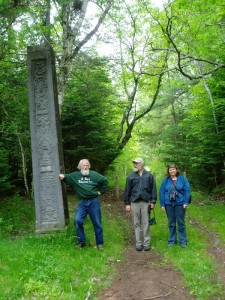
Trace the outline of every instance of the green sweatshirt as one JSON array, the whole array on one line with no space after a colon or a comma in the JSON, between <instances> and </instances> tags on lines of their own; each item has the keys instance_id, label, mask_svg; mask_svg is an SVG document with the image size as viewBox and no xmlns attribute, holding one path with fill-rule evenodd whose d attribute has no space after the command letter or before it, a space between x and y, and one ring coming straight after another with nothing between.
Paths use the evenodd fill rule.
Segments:
<instances>
[{"instance_id":1,"label":"green sweatshirt","mask_svg":"<svg viewBox=\"0 0 225 300\"><path fill-rule=\"evenodd\" d=\"M84 199L89 199L98 197L98 191L100 191L102 195L106 190L108 186L108 182L107 178L95 171L89 171L89 175L82 175L80 171L79 171L68 174L65 174L65 176L64 180L67 184L72 185L77 196L79 200Z\"/></svg>"}]
</instances>

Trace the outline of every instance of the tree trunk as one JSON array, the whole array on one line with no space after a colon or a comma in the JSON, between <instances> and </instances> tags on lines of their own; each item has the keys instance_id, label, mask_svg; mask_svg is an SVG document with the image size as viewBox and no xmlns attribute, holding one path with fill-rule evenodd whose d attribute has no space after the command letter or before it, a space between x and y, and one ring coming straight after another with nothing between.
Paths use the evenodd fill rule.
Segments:
<instances>
[{"instance_id":1,"label":"tree trunk","mask_svg":"<svg viewBox=\"0 0 225 300\"><path fill-rule=\"evenodd\" d=\"M119 182L118 175L116 175L115 192L116 190L116 200L119 201L120 199L119 186Z\"/></svg>"},{"instance_id":2,"label":"tree trunk","mask_svg":"<svg viewBox=\"0 0 225 300\"><path fill-rule=\"evenodd\" d=\"M21 152L22 164L22 169L24 184L25 186L26 196L30 197L29 186L28 188L27 174L26 176L27 172L26 161L25 156L25 152L23 148L23 146L19 135L17 132L17 136Z\"/></svg>"},{"instance_id":3,"label":"tree trunk","mask_svg":"<svg viewBox=\"0 0 225 300\"><path fill-rule=\"evenodd\" d=\"M17 126L16 126L6 110L3 105L3 109L9 121L13 126L15 129L15 133L17 137L21 153L22 163L22 167L23 179L25 187L26 194L29 198L30 196L28 184L27 177L27 169L26 164L25 153L20 136L20 134L17 130Z\"/></svg>"},{"instance_id":4,"label":"tree trunk","mask_svg":"<svg viewBox=\"0 0 225 300\"><path fill-rule=\"evenodd\" d=\"M67 2L62 5L62 15L61 17L62 21L61 23L63 31L62 48L62 54L59 63L58 88L58 94L59 108L61 113L61 107L63 103L64 99L65 92L73 61L76 56L80 50L95 34L98 30L103 22L111 7L113 0L108 0L104 9L102 9L102 14L99 18L95 26L83 39L79 41L78 39L84 20L85 16L87 12L88 3L92 1L88 0L83 0L79 7L75 6L75 2L71 0Z\"/></svg>"},{"instance_id":5,"label":"tree trunk","mask_svg":"<svg viewBox=\"0 0 225 300\"><path fill-rule=\"evenodd\" d=\"M219 135L219 131L217 118L215 108L214 100L212 94L208 85L204 76L203 74L202 77L202 78L204 86L210 100L210 102L212 107L212 111L214 122L215 127L217 135ZM221 154L223 162L223 166L225 167L225 160L224 155L222 150L221 150ZM198 68L201 75L202 73L202 69L199 63L198 62ZM221 147L219 148L221 149Z\"/></svg>"}]
</instances>

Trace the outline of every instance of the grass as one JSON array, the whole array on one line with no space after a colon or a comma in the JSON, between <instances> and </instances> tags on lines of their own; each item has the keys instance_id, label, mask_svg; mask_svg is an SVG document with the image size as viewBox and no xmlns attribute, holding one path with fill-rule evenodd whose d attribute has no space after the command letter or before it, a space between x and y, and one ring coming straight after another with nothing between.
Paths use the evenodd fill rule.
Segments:
<instances>
[{"instance_id":1,"label":"grass","mask_svg":"<svg viewBox=\"0 0 225 300\"><path fill-rule=\"evenodd\" d=\"M0 201L0 300L18 299L22 300L43 299L84 300L89 293L92 299L97 300L97 292L110 285L119 263L123 259L122 252L127 238L133 233L123 217L117 216L111 205L103 204L103 217L104 237L106 242L104 251L98 251L94 246L95 242L92 224L88 218L85 223L85 230L89 246L82 249L74 249L76 239L73 226L73 213L77 202L70 198L71 222L66 232L43 235L34 235L34 203L16 195L8 199ZM197 228L187 221L187 231L189 242L188 248L182 249L177 245L171 248L167 247L168 230L166 216L157 206L155 210L156 214L157 224L151 227L152 239L152 248L163 255L164 259L161 263L166 264L172 263L182 276L184 284L195 298L200 300L225 299L224 288L219 281L214 260L207 252L208 239ZM225 241L225 232L221 229L225 228L224 205L212 203L194 194L192 203L188 209L187 216L196 218L201 224L210 228L218 233L222 241Z\"/></svg>"},{"instance_id":2,"label":"grass","mask_svg":"<svg viewBox=\"0 0 225 300\"><path fill-rule=\"evenodd\" d=\"M31 201L24 200L17 196L6 201L0 201L0 207L1 211L0 216L1 220L0 229L0 299L77 299L75 300L84 299L89 292L92 296L104 287L108 286L116 271L116 267L120 260L125 241L124 236L127 226L121 218L113 218L109 216L110 207L106 207L107 215L103 213L104 236L107 241L104 251L100 251L94 247L94 234L91 222L87 219L85 225L87 236L87 241L89 246L83 249L77 249L73 246L76 240L72 220L70 225L65 233L59 233L44 235L35 235L32 230L34 227L34 210L30 209L33 205ZM73 209L76 204L74 200L72 207ZM73 217L73 213L71 213L71 220Z\"/></svg>"},{"instance_id":3,"label":"grass","mask_svg":"<svg viewBox=\"0 0 225 300\"><path fill-rule=\"evenodd\" d=\"M225 206L221 204L214 204L215 219L220 220L214 224L208 225L213 213L211 209L205 205L200 200L200 204L196 203L191 204L188 209L186 222L187 228L187 234L189 242L188 247L183 249L178 244L173 247L167 247L168 229L166 215L157 209L157 226L152 227L152 231L153 247L157 252L161 252L163 254L165 262L171 262L182 275L184 284L189 290L192 295L198 299L204 300L215 299L225 299L225 293L224 286L220 283L216 269L216 263L213 257L207 253L208 240L207 236L202 235L200 231L188 221L188 217L196 218L196 220L200 221L202 225L212 229L215 231L220 233L221 240L225 241L224 239L225 235L224 230L220 229L225 227L225 217L224 219Z\"/></svg>"},{"instance_id":4,"label":"grass","mask_svg":"<svg viewBox=\"0 0 225 300\"><path fill-rule=\"evenodd\" d=\"M225 229L224 231L225 220L224 216L225 212L225 203L221 202L214 202L212 198L205 197L203 196L200 201L198 201L197 205L191 206L190 205L190 210L191 216L198 220L202 225L207 226L207 228L217 233L221 241L225 243Z\"/></svg>"}]
</instances>

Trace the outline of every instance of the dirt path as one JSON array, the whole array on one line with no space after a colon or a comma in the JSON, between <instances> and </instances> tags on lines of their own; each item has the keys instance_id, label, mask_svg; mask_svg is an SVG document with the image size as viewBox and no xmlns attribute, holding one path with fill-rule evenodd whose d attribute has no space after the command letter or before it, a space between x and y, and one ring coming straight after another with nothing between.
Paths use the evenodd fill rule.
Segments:
<instances>
[{"instance_id":1,"label":"dirt path","mask_svg":"<svg viewBox=\"0 0 225 300\"><path fill-rule=\"evenodd\" d=\"M195 299L189 295L189 291L182 285L182 278L179 272L171 265L166 265L163 261L163 257L159 254L152 250L148 252L137 252L134 247L134 236L132 231L132 237L129 237L127 246L125 250L124 257L126 257L125 261L120 265L116 276L110 288L101 292L98 296L98 300L145 300L156 299L179 300L184 300ZM104 201L107 209L107 205L111 202L109 211L112 211L118 215L125 217L123 201L114 202L116 201L109 201L110 198L113 199L115 195L110 195L108 192L107 201ZM129 223L131 220L129 215L126 216Z\"/></svg>"},{"instance_id":2,"label":"dirt path","mask_svg":"<svg viewBox=\"0 0 225 300\"><path fill-rule=\"evenodd\" d=\"M134 241L130 241L125 250L125 254L126 260L121 263L116 276L110 288L101 292L98 296L98 300L145 300L156 299L179 300L185 300L194 299L186 288L182 284L182 279L181 274L171 265L160 264L164 258L153 250L146 252L137 252L134 247ZM208 236L209 242L207 251L214 257L217 264L217 268L220 281L225 287L225 245L221 243L216 233L210 232L207 228L202 226L195 219L190 219L190 222L194 224L203 234ZM121 203L117 206L112 209L120 214L124 207Z\"/></svg>"},{"instance_id":3,"label":"dirt path","mask_svg":"<svg viewBox=\"0 0 225 300\"><path fill-rule=\"evenodd\" d=\"M128 258L120 267L111 287L107 290L103 291L99 296L99 300L141 300L158 299L181 300L194 299L189 296L189 293L186 288L182 286L180 273L171 266L160 266L161 257L153 251L147 252L137 252L130 244L125 250Z\"/></svg>"}]
</instances>

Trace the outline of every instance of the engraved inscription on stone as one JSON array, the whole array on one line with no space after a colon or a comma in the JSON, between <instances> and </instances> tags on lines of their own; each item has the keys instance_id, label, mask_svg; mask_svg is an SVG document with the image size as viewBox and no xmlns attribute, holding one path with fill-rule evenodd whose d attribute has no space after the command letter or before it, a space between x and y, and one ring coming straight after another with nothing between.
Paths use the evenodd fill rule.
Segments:
<instances>
[{"instance_id":1,"label":"engraved inscription on stone","mask_svg":"<svg viewBox=\"0 0 225 300\"><path fill-rule=\"evenodd\" d=\"M41 171L40 178L40 190L41 214L42 218L41 222L45 223L54 222L57 220L57 208L53 200L56 199L54 183L52 172L53 171L52 162L52 154L50 132L50 119L48 113L47 73L46 64L46 60L42 60L34 63L34 85L36 109L37 138L38 146L38 155L40 170Z\"/></svg>"},{"instance_id":2,"label":"engraved inscription on stone","mask_svg":"<svg viewBox=\"0 0 225 300\"><path fill-rule=\"evenodd\" d=\"M41 61L36 61L33 63L34 75L34 87L35 97L35 101L37 108L37 113L43 112L47 113L48 104L47 89L48 89L47 82L47 75L46 60L39 60Z\"/></svg>"},{"instance_id":3,"label":"engraved inscription on stone","mask_svg":"<svg viewBox=\"0 0 225 300\"><path fill-rule=\"evenodd\" d=\"M42 218L41 222L46 223L53 222L57 222L57 215L56 204L54 199L56 199L54 180L53 174L43 173L41 176L40 182L41 186L41 195L40 193L41 199L41 212Z\"/></svg>"},{"instance_id":4,"label":"engraved inscription on stone","mask_svg":"<svg viewBox=\"0 0 225 300\"><path fill-rule=\"evenodd\" d=\"M31 134L32 156L34 190L36 214L36 226L37 232L43 232L50 231L56 228L62 229L69 219L67 203L64 188L59 179L58 174L63 171L63 162L61 140L57 140L60 135L60 128L58 112L58 101L56 91L56 83L53 50L47 45L28 47L28 71L30 114Z\"/></svg>"}]
</instances>

